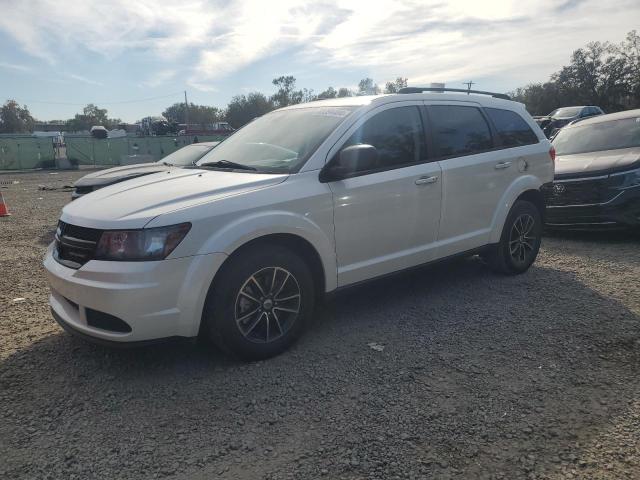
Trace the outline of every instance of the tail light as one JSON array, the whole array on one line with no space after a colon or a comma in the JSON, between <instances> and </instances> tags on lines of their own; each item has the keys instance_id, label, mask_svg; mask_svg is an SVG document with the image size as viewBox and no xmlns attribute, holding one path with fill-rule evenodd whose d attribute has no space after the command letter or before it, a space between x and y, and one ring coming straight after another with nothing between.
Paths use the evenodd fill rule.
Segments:
<instances>
[{"instance_id":1,"label":"tail light","mask_svg":"<svg viewBox=\"0 0 640 480\"><path fill-rule=\"evenodd\" d=\"M554 147L552 145L549 151L549 155L553 163L554 162L555 164L556 155L556 151Z\"/></svg>"}]
</instances>

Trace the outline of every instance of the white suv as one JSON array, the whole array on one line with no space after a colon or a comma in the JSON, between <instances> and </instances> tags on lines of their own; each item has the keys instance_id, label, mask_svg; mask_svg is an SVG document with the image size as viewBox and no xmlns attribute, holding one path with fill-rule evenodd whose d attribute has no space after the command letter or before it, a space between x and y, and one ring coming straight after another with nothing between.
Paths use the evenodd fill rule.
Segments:
<instances>
[{"instance_id":1,"label":"white suv","mask_svg":"<svg viewBox=\"0 0 640 480\"><path fill-rule=\"evenodd\" d=\"M65 329L98 342L139 344L171 337L208 336L223 349L248 359L265 358L283 351L295 340L311 317L315 302L325 293L363 281L456 255L481 254L492 268L508 274L524 273L535 259L540 245L544 205L540 187L553 179L553 149L524 106L495 95L423 92L411 87L395 95L352 97L302 104L274 111L248 124L202 158L196 167L152 174L106 187L66 205L44 262L51 287L50 304L54 317Z\"/></svg>"}]
</instances>

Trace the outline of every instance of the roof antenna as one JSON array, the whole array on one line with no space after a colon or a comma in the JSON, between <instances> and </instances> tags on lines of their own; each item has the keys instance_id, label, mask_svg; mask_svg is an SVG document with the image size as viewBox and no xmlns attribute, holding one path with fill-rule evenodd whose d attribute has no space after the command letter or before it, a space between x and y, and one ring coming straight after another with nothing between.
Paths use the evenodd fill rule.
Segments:
<instances>
[{"instance_id":1,"label":"roof antenna","mask_svg":"<svg viewBox=\"0 0 640 480\"><path fill-rule=\"evenodd\" d=\"M471 80L468 82L461 82L465 85L467 85L467 94L469 95L471 90L471 86L475 84L477 84Z\"/></svg>"}]
</instances>

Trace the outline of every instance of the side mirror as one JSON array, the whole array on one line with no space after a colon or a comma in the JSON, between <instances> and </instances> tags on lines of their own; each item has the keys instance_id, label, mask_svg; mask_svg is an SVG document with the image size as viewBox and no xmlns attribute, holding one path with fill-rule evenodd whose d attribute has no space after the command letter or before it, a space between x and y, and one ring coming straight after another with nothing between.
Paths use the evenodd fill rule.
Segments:
<instances>
[{"instance_id":1,"label":"side mirror","mask_svg":"<svg viewBox=\"0 0 640 480\"><path fill-rule=\"evenodd\" d=\"M340 180L352 176L356 173L371 170L377 167L378 159L378 154L377 150L374 146L367 144L357 144L345 148L335 157L321 170L319 180L324 183Z\"/></svg>"}]
</instances>

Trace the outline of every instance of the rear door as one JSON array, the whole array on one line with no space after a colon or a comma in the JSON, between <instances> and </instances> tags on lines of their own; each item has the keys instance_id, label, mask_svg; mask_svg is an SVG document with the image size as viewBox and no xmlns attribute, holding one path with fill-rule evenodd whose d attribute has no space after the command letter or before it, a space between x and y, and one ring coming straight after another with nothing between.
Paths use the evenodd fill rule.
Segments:
<instances>
[{"instance_id":1,"label":"rear door","mask_svg":"<svg viewBox=\"0 0 640 480\"><path fill-rule=\"evenodd\" d=\"M438 239L439 246L438 257L445 257L488 244L490 235L492 222L498 203L506 189L513 179L517 168L516 161L508 150L499 150L494 140L489 122L479 105L473 102L458 102L454 105L437 102L428 102L427 108L434 154L439 161L442 171L442 211Z\"/></svg>"},{"instance_id":2,"label":"rear door","mask_svg":"<svg viewBox=\"0 0 640 480\"><path fill-rule=\"evenodd\" d=\"M339 143L330 153L330 158L338 154L341 149L354 144L369 144L375 146L379 155L378 165L373 169L356 173L353 177L329 183L334 199L335 240L338 263L338 285L342 286L426 262L435 257L435 245L440 217L441 193L440 167L437 162L430 162L427 155L420 103L398 102L385 105L369 113L346 133L346 140Z\"/></svg>"}]
</instances>

